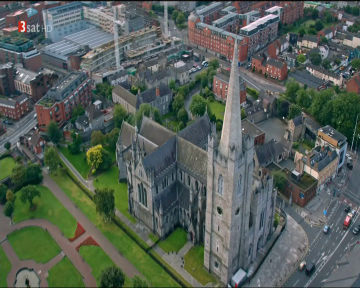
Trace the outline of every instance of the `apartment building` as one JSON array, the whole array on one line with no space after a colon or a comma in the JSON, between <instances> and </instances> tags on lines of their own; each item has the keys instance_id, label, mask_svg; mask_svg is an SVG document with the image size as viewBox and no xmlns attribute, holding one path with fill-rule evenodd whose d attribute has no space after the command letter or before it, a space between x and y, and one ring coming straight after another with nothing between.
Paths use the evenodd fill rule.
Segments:
<instances>
[{"instance_id":1,"label":"apartment building","mask_svg":"<svg viewBox=\"0 0 360 288\"><path fill-rule=\"evenodd\" d=\"M28 98L25 94L22 95L14 99L10 98L6 99L4 98L0 98L0 114L10 119L17 120L18 120L24 116L30 109Z\"/></svg>"},{"instance_id":2,"label":"apartment building","mask_svg":"<svg viewBox=\"0 0 360 288\"><path fill-rule=\"evenodd\" d=\"M10 96L14 94L15 92L14 79L15 77L14 64L10 62L3 64L0 65L0 93L1 95Z\"/></svg>"},{"instance_id":3,"label":"apartment building","mask_svg":"<svg viewBox=\"0 0 360 288\"><path fill-rule=\"evenodd\" d=\"M63 39L63 37L86 29L86 23L85 21L82 7L81 2L74 2L68 4L44 10L43 11L43 17L44 25L50 25L53 29L50 31L46 31L45 34L46 38L51 40L54 43L59 41Z\"/></svg>"},{"instance_id":4,"label":"apartment building","mask_svg":"<svg viewBox=\"0 0 360 288\"><path fill-rule=\"evenodd\" d=\"M226 101L227 97L230 74L229 71L219 71L213 78L213 93L215 94L216 98ZM240 93L239 94L240 104L243 106L246 102L246 83L243 78L239 75Z\"/></svg>"},{"instance_id":5,"label":"apartment building","mask_svg":"<svg viewBox=\"0 0 360 288\"><path fill-rule=\"evenodd\" d=\"M269 77L276 79L280 81L285 80L287 77L287 70L288 72L287 64L286 62L273 58L269 58L266 62L263 56L259 55L254 55L252 58L252 67L255 71L260 72L264 75L266 74L268 78Z\"/></svg>"},{"instance_id":6,"label":"apartment building","mask_svg":"<svg viewBox=\"0 0 360 288\"><path fill-rule=\"evenodd\" d=\"M80 104L85 108L91 104L92 95L90 79L85 72L73 72L69 74L62 80L48 91L45 96L36 103L35 107L37 115L39 130L46 130L46 127L51 121L55 121L61 128L71 117L73 108Z\"/></svg>"},{"instance_id":7,"label":"apartment building","mask_svg":"<svg viewBox=\"0 0 360 288\"><path fill-rule=\"evenodd\" d=\"M338 85L339 87L343 86L344 80L344 78L340 75L326 69L320 66L316 66L312 64L307 64L306 66L306 70L310 72L313 75L318 78L320 78L326 81L330 81L333 82L334 85Z\"/></svg>"},{"instance_id":8,"label":"apartment building","mask_svg":"<svg viewBox=\"0 0 360 288\"><path fill-rule=\"evenodd\" d=\"M256 10L260 12L262 17L263 15L264 17L264 11L270 8L271 7L278 5L278 1L233 1L233 6L236 7L237 11L237 13L242 14L246 13L250 11Z\"/></svg>"},{"instance_id":9,"label":"apartment building","mask_svg":"<svg viewBox=\"0 0 360 288\"><path fill-rule=\"evenodd\" d=\"M21 68L17 68L15 74L14 85L16 90L27 94L34 103L41 99L47 92L50 88L50 80L48 76L41 73L36 73L32 71Z\"/></svg>"},{"instance_id":10,"label":"apartment building","mask_svg":"<svg viewBox=\"0 0 360 288\"><path fill-rule=\"evenodd\" d=\"M34 46L33 42L25 38L5 37L0 37L0 62L5 63L10 62L14 64L20 63L26 69L36 72L38 72L41 67L41 58L40 54Z\"/></svg>"},{"instance_id":11,"label":"apartment building","mask_svg":"<svg viewBox=\"0 0 360 288\"><path fill-rule=\"evenodd\" d=\"M280 1L278 5L283 8L282 13L281 22L284 24L291 24L296 21L302 18L303 18L304 10L303 12L304 6L304 1Z\"/></svg>"},{"instance_id":12,"label":"apartment building","mask_svg":"<svg viewBox=\"0 0 360 288\"><path fill-rule=\"evenodd\" d=\"M200 22L203 23L210 25L212 22L220 18L221 16L221 11L224 7L225 2L214 2L210 5L206 6L201 6L197 7L196 12L196 13L200 19Z\"/></svg>"},{"instance_id":13,"label":"apartment building","mask_svg":"<svg viewBox=\"0 0 360 288\"><path fill-rule=\"evenodd\" d=\"M323 127L318 130L318 132L315 144L317 146L328 146L332 148L330 149L334 149L339 157L338 163L336 171L338 173L340 172L341 168L345 163L348 143L346 142L347 138L342 134L328 125L324 127Z\"/></svg>"}]
</instances>

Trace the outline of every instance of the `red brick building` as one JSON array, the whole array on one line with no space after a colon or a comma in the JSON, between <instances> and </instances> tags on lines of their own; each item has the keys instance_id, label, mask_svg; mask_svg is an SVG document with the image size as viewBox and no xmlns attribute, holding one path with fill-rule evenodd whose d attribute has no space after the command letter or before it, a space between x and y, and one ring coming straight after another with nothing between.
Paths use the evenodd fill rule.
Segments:
<instances>
[{"instance_id":1,"label":"red brick building","mask_svg":"<svg viewBox=\"0 0 360 288\"><path fill-rule=\"evenodd\" d=\"M31 151L35 154L39 154L44 152L46 144L46 142L44 138L40 135L39 130L32 130L25 136L27 136L24 140L24 145Z\"/></svg>"},{"instance_id":2,"label":"red brick building","mask_svg":"<svg viewBox=\"0 0 360 288\"><path fill-rule=\"evenodd\" d=\"M18 27L19 20L20 21L25 21L27 25L31 25L31 26L39 24L39 26L43 22L42 18L42 14L38 10L31 7L29 8L24 10L20 10L13 13L11 13L5 17L5 27L10 28ZM25 33L28 35L34 35L40 34L35 32L34 32Z\"/></svg>"},{"instance_id":3,"label":"red brick building","mask_svg":"<svg viewBox=\"0 0 360 288\"><path fill-rule=\"evenodd\" d=\"M263 145L265 142L265 132L253 123L246 119L244 119L241 124L243 133L252 135L254 138L254 143L255 147L258 146Z\"/></svg>"},{"instance_id":4,"label":"red brick building","mask_svg":"<svg viewBox=\"0 0 360 288\"><path fill-rule=\"evenodd\" d=\"M4 37L0 39L0 62L5 63L10 62L14 64L18 63L22 64L24 68L36 72L38 72L42 65L41 58L40 54L34 46L32 41L25 38L20 38Z\"/></svg>"},{"instance_id":5,"label":"red brick building","mask_svg":"<svg viewBox=\"0 0 360 288\"><path fill-rule=\"evenodd\" d=\"M237 13L240 14L244 14L251 11L256 10L261 12L261 16L264 16L264 11L269 8L277 5L278 1L233 1L232 5L237 8Z\"/></svg>"},{"instance_id":6,"label":"red brick building","mask_svg":"<svg viewBox=\"0 0 360 288\"><path fill-rule=\"evenodd\" d=\"M30 110L28 98L26 95L21 95L14 99L8 98L10 99L0 98L0 114L10 119L17 120L18 120L23 116Z\"/></svg>"},{"instance_id":7,"label":"red brick building","mask_svg":"<svg viewBox=\"0 0 360 288\"><path fill-rule=\"evenodd\" d=\"M76 105L81 104L84 108L91 104L92 97L91 86L91 81L87 74L83 72L72 72L54 87L50 89L44 97L35 104L39 128L41 130L46 130L46 126L52 121L55 121L60 127L64 125L66 121L70 120L72 114L72 110Z\"/></svg>"},{"instance_id":8,"label":"red brick building","mask_svg":"<svg viewBox=\"0 0 360 288\"><path fill-rule=\"evenodd\" d=\"M358 74L359 75L354 75L351 79L347 81L346 86L346 91L349 92L354 92L358 94L360 94L360 75Z\"/></svg>"},{"instance_id":9,"label":"red brick building","mask_svg":"<svg viewBox=\"0 0 360 288\"><path fill-rule=\"evenodd\" d=\"M216 74L213 78L213 91L216 97L226 101L229 82L229 76L231 75L227 74L224 70L224 72L220 72ZM240 94L239 96L240 100L240 104L242 105L247 102L246 101L246 84L242 77L239 76L240 88Z\"/></svg>"},{"instance_id":10,"label":"red brick building","mask_svg":"<svg viewBox=\"0 0 360 288\"><path fill-rule=\"evenodd\" d=\"M252 69L255 69L256 72L261 72L264 76L266 72L266 76L276 79L280 81L285 80L287 77L287 71L288 71L286 62L272 58L269 58L266 62L265 59L260 55L254 55L252 58Z\"/></svg>"},{"instance_id":11,"label":"red brick building","mask_svg":"<svg viewBox=\"0 0 360 288\"><path fill-rule=\"evenodd\" d=\"M292 1L294 2L288 1L279 1L279 6L283 8L283 13L281 18L281 22L284 24L290 24L298 20L303 17L304 11L304 1Z\"/></svg>"}]
</instances>

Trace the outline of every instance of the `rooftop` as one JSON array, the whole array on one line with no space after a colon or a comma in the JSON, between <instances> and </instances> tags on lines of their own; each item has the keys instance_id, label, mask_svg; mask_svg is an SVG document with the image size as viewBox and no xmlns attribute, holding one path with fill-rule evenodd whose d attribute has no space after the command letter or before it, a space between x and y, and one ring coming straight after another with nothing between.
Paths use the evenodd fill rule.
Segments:
<instances>
[{"instance_id":1,"label":"rooftop","mask_svg":"<svg viewBox=\"0 0 360 288\"><path fill-rule=\"evenodd\" d=\"M274 6L266 10L265 11L265 12L272 13L278 10L278 9L282 9L282 7L278 6Z\"/></svg>"},{"instance_id":2,"label":"rooftop","mask_svg":"<svg viewBox=\"0 0 360 288\"><path fill-rule=\"evenodd\" d=\"M271 14L269 14L253 22L246 26L241 28L241 30L246 31L250 31L256 28L261 25L265 24L266 22L270 20L277 19L279 18L279 16Z\"/></svg>"},{"instance_id":3,"label":"rooftop","mask_svg":"<svg viewBox=\"0 0 360 288\"><path fill-rule=\"evenodd\" d=\"M32 71L21 68L17 68L16 77L15 75L15 80L23 83L27 85L29 85L31 81L32 80L36 78L37 75L38 74Z\"/></svg>"},{"instance_id":4,"label":"rooftop","mask_svg":"<svg viewBox=\"0 0 360 288\"><path fill-rule=\"evenodd\" d=\"M248 120L247 119L243 119L241 124L242 128L242 132L244 133L253 135L255 137L264 134L265 132L257 126Z\"/></svg>"},{"instance_id":5,"label":"rooftop","mask_svg":"<svg viewBox=\"0 0 360 288\"><path fill-rule=\"evenodd\" d=\"M305 191L318 182L317 181L317 180L308 174L306 173L303 174L299 181L297 181L293 178L291 176L292 172L290 171L286 168L285 168L281 171L284 173L288 180L300 188Z\"/></svg>"},{"instance_id":6,"label":"rooftop","mask_svg":"<svg viewBox=\"0 0 360 288\"><path fill-rule=\"evenodd\" d=\"M196 10L196 13L200 16L204 14L205 14L213 9L217 9L217 8L219 9L223 7L223 3L221 2L215 2L211 4L210 5L200 9Z\"/></svg>"},{"instance_id":7,"label":"rooftop","mask_svg":"<svg viewBox=\"0 0 360 288\"><path fill-rule=\"evenodd\" d=\"M329 125L323 126L325 127L320 128L318 133L321 132L325 134L335 140L341 144L341 143L346 141L348 139L345 136L330 126Z\"/></svg>"},{"instance_id":8,"label":"rooftop","mask_svg":"<svg viewBox=\"0 0 360 288\"><path fill-rule=\"evenodd\" d=\"M323 85L326 81L316 77L305 71L296 70L288 75L290 77L294 79L298 82L304 85L307 85L308 88L312 88L316 89Z\"/></svg>"}]
</instances>

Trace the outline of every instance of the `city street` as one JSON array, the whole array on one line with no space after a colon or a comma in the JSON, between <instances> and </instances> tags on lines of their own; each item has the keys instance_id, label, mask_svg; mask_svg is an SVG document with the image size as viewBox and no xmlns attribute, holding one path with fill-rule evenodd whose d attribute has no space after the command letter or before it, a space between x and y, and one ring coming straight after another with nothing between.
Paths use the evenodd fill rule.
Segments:
<instances>
[{"instance_id":1,"label":"city street","mask_svg":"<svg viewBox=\"0 0 360 288\"><path fill-rule=\"evenodd\" d=\"M308 255L304 258L305 262L309 265L312 261L315 265L315 271L311 276L307 276L304 271L296 271L283 286L290 287L321 287L326 279L334 269L337 261L346 253L350 251L349 249L353 248L353 244L359 239L359 235L354 235L352 232L353 227L358 224L357 222L359 214L357 212L354 220L348 230L343 230L343 224L346 214L344 210L346 206L339 198L328 212L328 224L330 227L328 234L324 234L322 230L318 232L316 238L312 241Z\"/></svg>"},{"instance_id":2,"label":"city street","mask_svg":"<svg viewBox=\"0 0 360 288\"><path fill-rule=\"evenodd\" d=\"M8 130L5 134L0 137L0 154L4 152L5 151L4 144L5 142L10 141L11 144L14 145L18 142L20 136L23 135L33 128L37 123L37 119L34 119L35 111L34 109L33 111L29 112L25 117L11 125L4 124L9 131Z\"/></svg>"},{"instance_id":3,"label":"city street","mask_svg":"<svg viewBox=\"0 0 360 288\"><path fill-rule=\"evenodd\" d=\"M360 184L360 179L357 178L360 172L360 164L357 158L354 162L353 166L353 170L351 170L349 177L348 182L345 188L342 193L345 197L353 203L358 206L360 206L360 194L359 190ZM342 168L347 170L347 167Z\"/></svg>"}]
</instances>

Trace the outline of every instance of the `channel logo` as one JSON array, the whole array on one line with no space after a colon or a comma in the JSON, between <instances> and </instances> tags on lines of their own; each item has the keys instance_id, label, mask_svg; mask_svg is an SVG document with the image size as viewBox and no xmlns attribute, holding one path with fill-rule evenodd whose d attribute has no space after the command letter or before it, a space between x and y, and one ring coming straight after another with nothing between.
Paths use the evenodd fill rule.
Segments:
<instances>
[{"instance_id":1,"label":"channel logo","mask_svg":"<svg viewBox=\"0 0 360 288\"><path fill-rule=\"evenodd\" d=\"M51 32L52 30L52 26L50 25L46 25L46 26L38 24L31 24L27 25L27 21L19 21L18 24L18 32L23 33L27 33L32 32L36 33L45 32Z\"/></svg>"}]
</instances>

